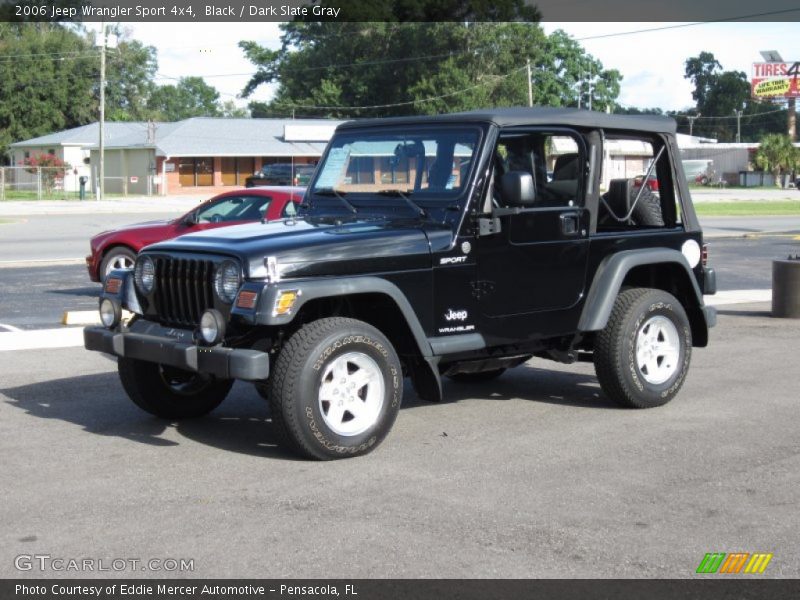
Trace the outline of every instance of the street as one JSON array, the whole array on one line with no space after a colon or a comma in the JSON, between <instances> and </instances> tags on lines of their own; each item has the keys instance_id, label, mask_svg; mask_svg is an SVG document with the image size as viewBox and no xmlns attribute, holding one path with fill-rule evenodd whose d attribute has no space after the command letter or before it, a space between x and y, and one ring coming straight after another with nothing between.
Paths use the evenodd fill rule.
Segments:
<instances>
[{"instance_id":1,"label":"street","mask_svg":"<svg viewBox=\"0 0 800 600\"><path fill-rule=\"evenodd\" d=\"M123 213L65 214L54 215L40 214L20 216L14 215L0 218L0 268L7 264L23 261L59 261L82 262L89 250L89 238L102 231L134 223L175 218L186 211L174 210L165 212L146 212L134 214ZM760 232L795 232L800 235L800 216L778 216L774 217L701 217L701 224L708 239L737 236Z\"/></svg>"}]
</instances>

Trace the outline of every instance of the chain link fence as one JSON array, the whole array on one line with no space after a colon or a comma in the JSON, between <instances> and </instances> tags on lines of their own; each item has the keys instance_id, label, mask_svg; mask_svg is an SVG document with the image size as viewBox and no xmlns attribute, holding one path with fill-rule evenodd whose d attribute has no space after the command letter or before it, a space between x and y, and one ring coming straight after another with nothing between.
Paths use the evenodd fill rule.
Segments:
<instances>
[{"instance_id":1,"label":"chain link fence","mask_svg":"<svg viewBox=\"0 0 800 600\"><path fill-rule=\"evenodd\" d=\"M88 173L81 174L71 167L49 167L9 166L0 168L0 201L11 200L94 200L96 196L95 187ZM122 176L105 176L105 197L149 196L153 194L155 187L152 178L149 174ZM83 187L83 196L80 192Z\"/></svg>"},{"instance_id":2,"label":"chain link fence","mask_svg":"<svg viewBox=\"0 0 800 600\"><path fill-rule=\"evenodd\" d=\"M7 200L54 200L77 199L79 195L80 183L72 169L63 167L17 167L0 167L0 201Z\"/></svg>"}]
</instances>

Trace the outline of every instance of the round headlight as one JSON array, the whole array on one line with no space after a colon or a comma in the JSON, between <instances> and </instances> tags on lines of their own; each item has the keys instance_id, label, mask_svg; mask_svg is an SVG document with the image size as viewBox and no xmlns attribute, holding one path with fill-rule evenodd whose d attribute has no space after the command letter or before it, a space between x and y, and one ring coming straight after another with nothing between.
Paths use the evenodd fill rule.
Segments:
<instances>
[{"instance_id":1,"label":"round headlight","mask_svg":"<svg viewBox=\"0 0 800 600\"><path fill-rule=\"evenodd\" d=\"M155 278L155 266L153 260L148 256L140 256L136 263L135 268L134 277L136 286L139 291L145 294L149 294L153 290Z\"/></svg>"},{"instance_id":2,"label":"round headlight","mask_svg":"<svg viewBox=\"0 0 800 600\"><path fill-rule=\"evenodd\" d=\"M100 302L99 309L100 319L103 325L109 329L115 327L121 320L121 306L108 298L103 298Z\"/></svg>"},{"instance_id":3,"label":"round headlight","mask_svg":"<svg viewBox=\"0 0 800 600\"><path fill-rule=\"evenodd\" d=\"M205 343L210 345L215 344L222 340L225 328L224 319L221 313L213 308L204 312L201 318L199 328L200 336Z\"/></svg>"},{"instance_id":4,"label":"round headlight","mask_svg":"<svg viewBox=\"0 0 800 600\"><path fill-rule=\"evenodd\" d=\"M215 274L215 290L220 299L229 304L233 302L240 286L240 270L237 264L230 261L226 261L219 265Z\"/></svg>"}]
</instances>

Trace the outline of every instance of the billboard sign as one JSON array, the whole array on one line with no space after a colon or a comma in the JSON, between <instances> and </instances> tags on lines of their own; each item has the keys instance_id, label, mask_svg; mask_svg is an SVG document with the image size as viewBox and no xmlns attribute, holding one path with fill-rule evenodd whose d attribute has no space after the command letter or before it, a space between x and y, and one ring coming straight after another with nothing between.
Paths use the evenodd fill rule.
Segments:
<instances>
[{"instance_id":1,"label":"billboard sign","mask_svg":"<svg viewBox=\"0 0 800 600\"><path fill-rule=\"evenodd\" d=\"M751 88L752 96L758 99L781 98L793 98L800 97L800 61L796 62L776 62L754 63L752 71Z\"/></svg>"}]
</instances>

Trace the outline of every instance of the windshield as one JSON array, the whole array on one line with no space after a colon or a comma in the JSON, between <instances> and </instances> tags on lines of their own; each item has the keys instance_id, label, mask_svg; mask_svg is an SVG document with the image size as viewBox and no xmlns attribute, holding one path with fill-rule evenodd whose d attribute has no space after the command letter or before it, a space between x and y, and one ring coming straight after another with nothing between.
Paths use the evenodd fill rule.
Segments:
<instances>
[{"instance_id":1,"label":"windshield","mask_svg":"<svg viewBox=\"0 0 800 600\"><path fill-rule=\"evenodd\" d=\"M368 131L347 131L338 134L332 139L323 163L319 166L313 188L314 192L332 190L356 199L360 196L382 193L381 201L397 202L396 196L386 192L400 192L414 195L415 199L450 199L461 194L465 187L474 160L479 139L478 128L417 129L410 128L402 131L392 130Z\"/></svg>"},{"instance_id":2,"label":"windshield","mask_svg":"<svg viewBox=\"0 0 800 600\"><path fill-rule=\"evenodd\" d=\"M271 200L269 196L257 196L244 195L228 197L202 207L197 211L197 222L202 223L210 223L248 220L258 220L262 218Z\"/></svg>"}]
</instances>

